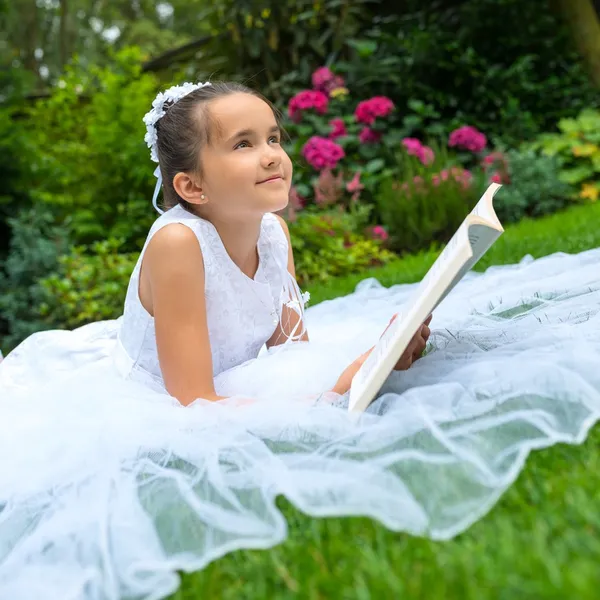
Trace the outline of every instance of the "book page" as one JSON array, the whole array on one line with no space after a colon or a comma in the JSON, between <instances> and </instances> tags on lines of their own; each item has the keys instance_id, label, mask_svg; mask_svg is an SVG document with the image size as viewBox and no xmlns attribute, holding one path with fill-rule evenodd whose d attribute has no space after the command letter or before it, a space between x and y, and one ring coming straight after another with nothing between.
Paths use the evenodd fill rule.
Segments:
<instances>
[{"instance_id":1,"label":"book page","mask_svg":"<svg viewBox=\"0 0 600 600\"><path fill-rule=\"evenodd\" d=\"M491 226L503 230L499 220L498 219L493 207L493 199L496 193L502 186L502 184L492 183L488 188L470 214L479 217L485 221L489 222Z\"/></svg>"},{"instance_id":2,"label":"book page","mask_svg":"<svg viewBox=\"0 0 600 600\"><path fill-rule=\"evenodd\" d=\"M479 260L502 233L503 229L496 216L491 203L494 193L502 186L493 183L472 212L468 215L432 266L406 304L407 308L402 318L398 317L382 336L353 379L350 391L349 412L361 412L370 404L423 322L463 277Z\"/></svg>"},{"instance_id":3,"label":"book page","mask_svg":"<svg viewBox=\"0 0 600 600\"><path fill-rule=\"evenodd\" d=\"M446 268L438 270L439 276L430 278L429 284L418 287L416 298L408 303L409 309L401 318L397 318L383 335L361 367L354 376L350 391L349 411L356 412L364 410L381 387L410 342L414 335L444 294L448 286L471 255L470 247L466 238L464 243L457 246L456 251L449 253L446 260L441 262Z\"/></svg>"}]
</instances>

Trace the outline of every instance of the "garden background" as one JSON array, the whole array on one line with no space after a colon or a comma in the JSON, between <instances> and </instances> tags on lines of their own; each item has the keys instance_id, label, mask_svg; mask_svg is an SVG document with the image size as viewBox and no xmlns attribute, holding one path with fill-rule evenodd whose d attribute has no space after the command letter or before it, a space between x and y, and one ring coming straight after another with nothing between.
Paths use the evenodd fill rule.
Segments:
<instances>
[{"instance_id":1,"label":"garden background","mask_svg":"<svg viewBox=\"0 0 600 600\"><path fill-rule=\"evenodd\" d=\"M120 315L128 278L155 213L150 202L155 182L142 120L158 90L176 83L212 79L236 79L262 91L280 109L296 174L286 217L292 235L299 281L316 302L350 292L360 279L373 275L386 285L418 280L491 180L505 184L496 197L497 213L508 229L478 267L519 261L523 256L578 251L600 246L600 2L593 0L407 0L402 2L358 0L173 0L164 3L153 0L0 0L0 347L5 353L35 330L72 327ZM600 518L594 501L600 457L599 434L592 434L584 448L555 448L533 458L521 478L489 516L454 542L441 544L390 533L381 526L363 519L308 520L285 504L291 527L290 541L270 552L238 552L186 579L177 597L328 597L595 598L600 578Z\"/></svg>"}]
</instances>

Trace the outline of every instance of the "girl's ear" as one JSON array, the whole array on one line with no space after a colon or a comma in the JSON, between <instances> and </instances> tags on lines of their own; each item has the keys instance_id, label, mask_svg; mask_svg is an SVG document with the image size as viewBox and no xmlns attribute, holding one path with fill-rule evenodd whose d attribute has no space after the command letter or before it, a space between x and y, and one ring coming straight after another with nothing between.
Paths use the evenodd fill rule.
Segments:
<instances>
[{"instance_id":1,"label":"girl's ear","mask_svg":"<svg viewBox=\"0 0 600 600\"><path fill-rule=\"evenodd\" d=\"M178 195L187 202L191 204L201 205L206 203L206 199L201 186L195 178L184 172L178 172L173 179L173 186Z\"/></svg>"}]
</instances>

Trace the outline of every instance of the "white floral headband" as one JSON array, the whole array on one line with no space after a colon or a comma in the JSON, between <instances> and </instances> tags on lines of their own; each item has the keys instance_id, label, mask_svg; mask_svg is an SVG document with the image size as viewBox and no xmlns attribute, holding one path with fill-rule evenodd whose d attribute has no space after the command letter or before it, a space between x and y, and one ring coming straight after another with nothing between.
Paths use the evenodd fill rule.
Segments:
<instances>
[{"instance_id":1,"label":"white floral headband","mask_svg":"<svg viewBox=\"0 0 600 600\"><path fill-rule=\"evenodd\" d=\"M165 91L158 94L152 104L152 109L144 116L143 121L146 124L147 132L144 139L151 151L151 160L158 163L157 142L158 137L157 135L156 124L166 113L165 104L169 102L168 108L190 93L201 88L212 85L210 82L200 83L194 84L187 81L185 84L173 86ZM152 202L155 209L161 214L164 212L157 205L157 198L162 182L162 178L159 166L154 171L157 181Z\"/></svg>"}]
</instances>

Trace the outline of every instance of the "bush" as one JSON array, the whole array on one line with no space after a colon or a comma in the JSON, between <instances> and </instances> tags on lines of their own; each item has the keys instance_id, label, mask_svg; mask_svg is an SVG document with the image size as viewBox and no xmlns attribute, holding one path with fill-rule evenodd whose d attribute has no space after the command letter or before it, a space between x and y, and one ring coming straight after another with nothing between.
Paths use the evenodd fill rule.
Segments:
<instances>
[{"instance_id":1,"label":"bush","mask_svg":"<svg viewBox=\"0 0 600 600\"><path fill-rule=\"evenodd\" d=\"M46 209L39 208L22 210L18 217L9 219L12 235L9 254L0 273L0 315L5 333L1 346L5 353L29 335L39 330L62 326L61 320L43 319L36 309L45 298L45 293L39 282L42 277L57 269L60 255L67 251L68 241L66 229L54 224L54 215Z\"/></svg>"},{"instance_id":2,"label":"bush","mask_svg":"<svg viewBox=\"0 0 600 600\"><path fill-rule=\"evenodd\" d=\"M364 232L364 225L367 219L368 210L356 206L352 212L346 212L342 207L338 206L324 210L306 209L288 224L294 253L297 279L300 286L326 281L330 278L355 273L369 267L383 265L396 257L382 246L387 234L380 228L375 228L370 238Z\"/></svg>"},{"instance_id":3,"label":"bush","mask_svg":"<svg viewBox=\"0 0 600 600\"><path fill-rule=\"evenodd\" d=\"M544 133L530 147L540 151L545 155L551 157L556 157L560 166L560 180L576 187L575 195L582 199L596 201L600 196L600 111L593 109L585 109L575 118L561 119L558 124L559 133Z\"/></svg>"},{"instance_id":4,"label":"bush","mask_svg":"<svg viewBox=\"0 0 600 600\"><path fill-rule=\"evenodd\" d=\"M111 239L101 242L97 242L88 247L76 247L67 255L60 257L58 271L40 282L45 295L39 306L39 312L45 323L60 323L63 327L71 329L95 321L116 318L122 314L125 296L129 280L139 253L120 253L124 243L120 240Z\"/></svg>"},{"instance_id":5,"label":"bush","mask_svg":"<svg viewBox=\"0 0 600 600\"><path fill-rule=\"evenodd\" d=\"M426 138L431 132L426 130L430 124L441 123L445 128L444 135L466 121L498 140L515 147L524 139L531 139L541 131L548 130L562 117L573 116L585 106L598 106L600 98L574 48L569 32L556 12L529 0L437 0L433 2L412 1L404 2L400 11L396 2L378 3L373 8L372 26L354 39L349 39L350 54L335 61L338 69L346 78L351 89L369 90L374 95L386 95L394 101L400 113L410 118L405 123L415 128L405 134ZM413 100L430 106L429 115L416 113L410 105Z\"/></svg>"},{"instance_id":6,"label":"bush","mask_svg":"<svg viewBox=\"0 0 600 600\"><path fill-rule=\"evenodd\" d=\"M30 113L29 128L35 147L35 159L31 166L31 194L34 202L52 206L61 219L68 219L74 243L85 244L111 237L122 238L126 250L139 249L155 216L150 202L154 181L152 174L154 168L144 141L145 129L142 118L151 105L158 83L153 75L141 74L141 55L134 47L116 54L114 64L107 68L74 65L68 68L49 99L37 103Z\"/></svg>"},{"instance_id":7,"label":"bush","mask_svg":"<svg viewBox=\"0 0 600 600\"><path fill-rule=\"evenodd\" d=\"M431 165L425 166L417 159L405 153L399 155L397 173L383 180L379 188L376 200L381 220L389 232L389 247L396 252L413 252L447 242L464 219L480 198L486 184L486 174L481 170L475 175L460 166L453 166L444 153L438 152L438 157Z\"/></svg>"},{"instance_id":8,"label":"bush","mask_svg":"<svg viewBox=\"0 0 600 600\"><path fill-rule=\"evenodd\" d=\"M312 191L317 188L320 174L324 169L334 170L347 185L356 177L360 178L360 189L367 202L372 203L372 197L379 181L394 161L394 150L402 139L402 134L393 124L394 104L386 97L356 98L355 94L346 88L343 80L327 67L316 70L312 75L312 88L299 91L289 100L285 128L293 141L285 148L295 162L294 179L295 191L309 203L319 203Z\"/></svg>"},{"instance_id":9,"label":"bush","mask_svg":"<svg viewBox=\"0 0 600 600\"><path fill-rule=\"evenodd\" d=\"M531 150L521 152L513 150L508 152L506 156L510 183L500 190L497 195L494 203L497 216L504 223L516 222L525 217L537 217L552 213L560 210L570 203L569 198L572 194L572 187L560 180L558 162L550 157L541 157Z\"/></svg>"}]
</instances>

